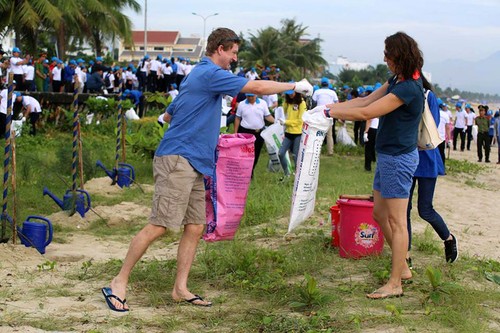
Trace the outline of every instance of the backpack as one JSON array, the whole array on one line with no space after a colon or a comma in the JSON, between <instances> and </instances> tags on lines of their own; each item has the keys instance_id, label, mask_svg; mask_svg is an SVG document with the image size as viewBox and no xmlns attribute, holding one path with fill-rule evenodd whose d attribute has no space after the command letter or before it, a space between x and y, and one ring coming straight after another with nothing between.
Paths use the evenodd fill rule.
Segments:
<instances>
[{"instance_id":1,"label":"backpack","mask_svg":"<svg viewBox=\"0 0 500 333\"><path fill-rule=\"evenodd\" d=\"M107 88L111 85L110 78L109 78L111 74L112 73L109 73L105 75L104 80L104 84L105 88Z\"/></svg>"}]
</instances>

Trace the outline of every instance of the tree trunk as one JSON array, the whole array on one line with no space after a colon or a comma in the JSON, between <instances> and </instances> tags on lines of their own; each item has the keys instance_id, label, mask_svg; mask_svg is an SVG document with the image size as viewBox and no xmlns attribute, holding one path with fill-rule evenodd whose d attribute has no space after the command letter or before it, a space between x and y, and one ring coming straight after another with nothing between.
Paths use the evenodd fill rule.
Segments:
<instances>
[{"instance_id":1,"label":"tree trunk","mask_svg":"<svg viewBox=\"0 0 500 333\"><path fill-rule=\"evenodd\" d=\"M57 45L58 57L62 60L64 60L67 47L68 40L66 37L66 27L65 25L62 21L59 27L58 27L56 31Z\"/></svg>"},{"instance_id":2,"label":"tree trunk","mask_svg":"<svg viewBox=\"0 0 500 333\"><path fill-rule=\"evenodd\" d=\"M96 56L102 56L102 42L101 40L99 31L95 30L93 30L92 35L93 40L94 38L94 42L95 52Z\"/></svg>"}]
</instances>

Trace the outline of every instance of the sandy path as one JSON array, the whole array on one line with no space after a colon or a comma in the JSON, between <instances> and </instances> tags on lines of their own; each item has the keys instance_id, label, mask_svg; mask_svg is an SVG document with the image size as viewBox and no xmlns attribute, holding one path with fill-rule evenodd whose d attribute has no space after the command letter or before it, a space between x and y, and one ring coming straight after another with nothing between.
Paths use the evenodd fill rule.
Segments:
<instances>
[{"instance_id":1,"label":"sandy path","mask_svg":"<svg viewBox=\"0 0 500 333\"><path fill-rule=\"evenodd\" d=\"M473 141L470 152L451 151L450 158L461 160L465 160L485 166L487 170L478 175L472 176L448 176L439 177L435 193L434 204L435 208L443 217L451 232L455 234L459 242L459 251L468 253L470 255L494 259L500 262L500 222L498 218L498 204L500 204L500 165L496 165L497 147L493 147L490 159L493 163L477 163L477 152ZM422 232L428 224L419 218L414 218L412 224L416 232ZM465 184L466 180L477 185L472 187Z\"/></svg>"}]
</instances>

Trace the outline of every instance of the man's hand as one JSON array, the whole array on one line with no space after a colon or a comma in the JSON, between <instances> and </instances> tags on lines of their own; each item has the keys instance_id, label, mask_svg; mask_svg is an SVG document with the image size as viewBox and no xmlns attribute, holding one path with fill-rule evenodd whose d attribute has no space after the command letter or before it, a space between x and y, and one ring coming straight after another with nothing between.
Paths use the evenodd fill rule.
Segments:
<instances>
[{"instance_id":1,"label":"man's hand","mask_svg":"<svg viewBox=\"0 0 500 333\"><path fill-rule=\"evenodd\" d=\"M285 124L283 119L277 119L277 122L281 125L283 126Z\"/></svg>"},{"instance_id":2,"label":"man's hand","mask_svg":"<svg viewBox=\"0 0 500 333\"><path fill-rule=\"evenodd\" d=\"M368 137L368 133L366 132L364 132L363 136L363 140L365 143L369 141Z\"/></svg>"},{"instance_id":3,"label":"man's hand","mask_svg":"<svg viewBox=\"0 0 500 333\"><path fill-rule=\"evenodd\" d=\"M313 93L313 87L305 78L300 81L295 83L294 91L298 93L299 93L303 94L307 96L311 96Z\"/></svg>"}]
</instances>

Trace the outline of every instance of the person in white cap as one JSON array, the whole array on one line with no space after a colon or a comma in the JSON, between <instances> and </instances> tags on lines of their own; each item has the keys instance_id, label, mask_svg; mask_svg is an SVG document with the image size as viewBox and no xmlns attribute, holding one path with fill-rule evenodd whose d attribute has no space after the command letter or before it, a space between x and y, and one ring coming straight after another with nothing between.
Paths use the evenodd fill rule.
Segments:
<instances>
[{"instance_id":1,"label":"person in white cap","mask_svg":"<svg viewBox=\"0 0 500 333\"><path fill-rule=\"evenodd\" d=\"M178 96L167 108L164 118L170 125L156 151L153 166L155 182L155 191L153 199L153 206L149 222L132 240L121 270L108 287L101 288L109 309L116 311L128 311L128 306L125 300L129 277L133 268L152 242L164 234L169 229L183 229L177 253L177 272L171 296L177 302L185 302L197 306L210 307L212 303L191 292L187 285L189 273L195 256L198 243L203 233L206 224L204 175L213 175L215 170L215 151L219 136L221 117L221 107L223 95L235 96L239 92L259 94L272 94L292 89L299 93L312 95L312 86L305 80L295 83L285 83L270 81L251 81L235 75L229 71L231 63L237 61L240 41L238 35L232 30L225 28L218 28L211 33L206 44L206 55L183 81Z\"/></svg>"}]
</instances>

